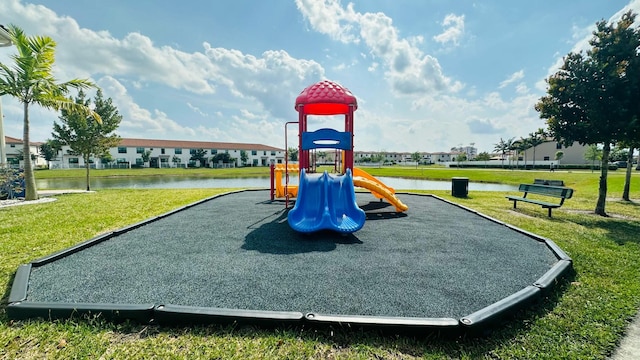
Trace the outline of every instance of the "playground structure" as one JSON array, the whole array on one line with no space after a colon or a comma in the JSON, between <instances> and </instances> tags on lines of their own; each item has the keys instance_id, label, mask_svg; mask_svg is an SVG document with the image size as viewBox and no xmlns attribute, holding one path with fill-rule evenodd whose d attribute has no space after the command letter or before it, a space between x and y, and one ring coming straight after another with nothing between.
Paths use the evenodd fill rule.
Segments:
<instances>
[{"instance_id":1,"label":"playground structure","mask_svg":"<svg viewBox=\"0 0 640 360\"><path fill-rule=\"evenodd\" d=\"M117 321L129 320L145 324L215 324L283 326L373 328L386 331L484 334L488 327L502 323L503 318L544 297L572 268L572 259L552 241L433 195L407 193L398 195L414 209L412 215L387 216L391 205L367 201L367 193L355 193L355 187L367 188L377 199L389 201L399 213L409 208L395 196L395 191L361 169L353 167L353 112L357 106L350 92L331 82L322 82L310 88L325 86L323 95L310 96L307 88L295 104L300 114L300 164L279 164L272 167L271 197L296 198L295 207L288 211L272 201L264 201L268 190L244 190L220 194L109 232L24 264L17 269L6 305L7 318L14 320L35 319L55 320L84 316ZM327 129L306 132L306 114L344 112L347 132ZM314 149L333 148L340 157L334 167L339 174L315 173ZM363 208L373 221L359 233L342 236L362 229L365 219ZM289 184L289 173L299 174L298 185Z\"/></svg>"},{"instance_id":2,"label":"playground structure","mask_svg":"<svg viewBox=\"0 0 640 360\"><path fill-rule=\"evenodd\" d=\"M298 232L308 233L323 230L330 230L342 233L352 233L361 229L366 218L363 210L359 208L355 200L355 186L368 190L381 201L385 199L394 206L397 212L403 212L409 208L395 196L395 190L364 171L353 166L354 113L357 108L357 100L349 90L332 81L325 80L305 88L296 99L295 108L299 116L298 122L289 122L298 124L299 143L298 148L298 165L288 164L288 156L285 157L285 164L273 165L271 173L271 199L284 197L287 207L289 199L296 198L295 204L288 214L289 225ZM343 132L328 127L308 132L308 115L344 115L345 123ZM316 149L334 149L336 153L334 169L338 174L330 174L326 170L321 174L316 173ZM299 177L299 185L290 185L288 173L297 173Z\"/></svg>"}]
</instances>

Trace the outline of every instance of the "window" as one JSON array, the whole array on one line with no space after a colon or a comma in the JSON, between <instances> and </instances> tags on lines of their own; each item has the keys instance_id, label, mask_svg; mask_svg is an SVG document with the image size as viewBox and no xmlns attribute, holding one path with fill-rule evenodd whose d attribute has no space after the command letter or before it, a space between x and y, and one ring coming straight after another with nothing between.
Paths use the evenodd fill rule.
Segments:
<instances>
[{"instance_id":1,"label":"window","mask_svg":"<svg viewBox=\"0 0 640 360\"><path fill-rule=\"evenodd\" d=\"M550 159L550 157L548 156L544 156L543 160L545 161L549 161Z\"/></svg>"},{"instance_id":2,"label":"window","mask_svg":"<svg viewBox=\"0 0 640 360\"><path fill-rule=\"evenodd\" d=\"M253 166L258 166L258 159L253 159Z\"/></svg>"},{"instance_id":3,"label":"window","mask_svg":"<svg viewBox=\"0 0 640 360\"><path fill-rule=\"evenodd\" d=\"M556 143L556 149L560 150L561 148L562 150L562 144L560 143Z\"/></svg>"},{"instance_id":4,"label":"window","mask_svg":"<svg viewBox=\"0 0 640 360\"><path fill-rule=\"evenodd\" d=\"M15 148L15 144L10 144L11 149L12 148Z\"/></svg>"},{"instance_id":5,"label":"window","mask_svg":"<svg viewBox=\"0 0 640 360\"><path fill-rule=\"evenodd\" d=\"M266 151L263 151L263 155L266 156L267 155Z\"/></svg>"},{"instance_id":6,"label":"window","mask_svg":"<svg viewBox=\"0 0 640 360\"><path fill-rule=\"evenodd\" d=\"M69 164L77 164L79 163L79 159L77 158L69 158L68 161L69 159Z\"/></svg>"},{"instance_id":7,"label":"window","mask_svg":"<svg viewBox=\"0 0 640 360\"><path fill-rule=\"evenodd\" d=\"M218 154L217 153L217 149L211 149L210 151L212 155Z\"/></svg>"},{"instance_id":8,"label":"window","mask_svg":"<svg viewBox=\"0 0 640 360\"><path fill-rule=\"evenodd\" d=\"M118 163L127 163L127 162L126 158L117 158L116 161Z\"/></svg>"},{"instance_id":9,"label":"window","mask_svg":"<svg viewBox=\"0 0 640 360\"><path fill-rule=\"evenodd\" d=\"M175 154L182 154L182 148L175 148Z\"/></svg>"},{"instance_id":10,"label":"window","mask_svg":"<svg viewBox=\"0 0 640 360\"><path fill-rule=\"evenodd\" d=\"M142 158L136 158L136 165L141 166L145 165L144 164L144 162Z\"/></svg>"},{"instance_id":11,"label":"window","mask_svg":"<svg viewBox=\"0 0 640 360\"><path fill-rule=\"evenodd\" d=\"M118 153L123 154L123 153L127 153L127 148L125 147L119 146L118 149Z\"/></svg>"},{"instance_id":12,"label":"window","mask_svg":"<svg viewBox=\"0 0 640 360\"><path fill-rule=\"evenodd\" d=\"M271 156L275 156L276 154L276 152L275 151L271 151Z\"/></svg>"},{"instance_id":13,"label":"window","mask_svg":"<svg viewBox=\"0 0 640 360\"><path fill-rule=\"evenodd\" d=\"M257 155L257 151L256 150L252 150L251 153L251 155Z\"/></svg>"},{"instance_id":14,"label":"window","mask_svg":"<svg viewBox=\"0 0 640 360\"><path fill-rule=\"evenodd\" d=\"M189 150L191 155L192 155L196 154L196 149L191 148L190 150Z\"/></svg>"},{"instance_id":15,"label":"window","mask_svg":"<svg viewBox=\"0 0 640 360\"><path fill-rule=\"evenodd\" d=\"M137 147L136 149L136 153L141 154L145 153L144 152L144 147Z\"/></svg>"},{"instance_id":16,"label":"window","mask_svg":"<svg viewBox=\"0 0 640 360\"><path fill-rule=\"evenodd\" d=\"M165 153L165 148L161 148L161 154L164 155Z\"/></svg>"}]
</instances>

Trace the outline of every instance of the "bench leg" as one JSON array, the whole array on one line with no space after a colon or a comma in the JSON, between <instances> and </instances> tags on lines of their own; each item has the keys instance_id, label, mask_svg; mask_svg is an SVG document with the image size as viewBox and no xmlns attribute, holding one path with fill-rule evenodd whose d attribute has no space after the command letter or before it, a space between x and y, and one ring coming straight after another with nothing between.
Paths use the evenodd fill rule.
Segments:
<instances>
[{"instance_id":1,"label":"bench leg","mask_svg":"<svg viewBox=\"0 0 640 360\"><path fill-rule=\"evenodd\" d=\"M517 201L516 200L512 200L513 202L513 208L516 209L516 205Z\"/></svg>"},{"instance_id":2,"label":"bench leg","mask_svg":"<svg viewBox=\"0 0 640 360\"><path fill-rule=\"evenodd\" d=\"M548 217L551 217L552 209L550 206L548 209Z\"/></svg>"}]
</instances>

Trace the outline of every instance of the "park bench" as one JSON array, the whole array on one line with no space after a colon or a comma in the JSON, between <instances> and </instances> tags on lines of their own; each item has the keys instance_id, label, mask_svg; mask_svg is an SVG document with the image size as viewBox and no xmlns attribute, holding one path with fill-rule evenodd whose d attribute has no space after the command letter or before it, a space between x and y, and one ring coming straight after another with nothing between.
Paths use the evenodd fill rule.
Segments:
<instances>
[{"instance_id":1,"label":"park bench","mask_svg":"<svg viewBox=\"0 0 640 360\"><path fill-rule=\"evenodd\" d=\"M534 184L544 185L557 186L563 187L564 185L564 181L562 180L554 180L538 179L534 179Z\"/></svg>"},{"instance_id":2,"label":"park bench","mask_svg":"<svg viewBox=\"0 0 640 360\"><path fill-rule=\"evenodd\" d=\"M566 199L572 198L573 189L565 187L536 184L519 184L519 191L524 192L523 197L513 196L507 196L505 197L513 202L513 208L515 209L518 201L536 204L548 209L548 216L551 217L552 209L561 207ZM527 198L528 194L542 195L551 197L560 198L560 203L554 203L537 199Z\"/></svg>"}]
</instances>

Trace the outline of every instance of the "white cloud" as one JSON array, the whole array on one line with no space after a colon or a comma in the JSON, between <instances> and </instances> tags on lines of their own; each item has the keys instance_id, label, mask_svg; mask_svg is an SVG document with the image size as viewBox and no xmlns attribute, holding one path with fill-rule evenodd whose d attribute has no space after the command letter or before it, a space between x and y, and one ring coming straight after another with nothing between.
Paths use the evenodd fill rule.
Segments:
<instances>
[{"instance_id":1,"label":"white cloud","mask_svg":"<svg viewBox=\"0 0 640 360\"><path fill-rule=\"evenodd\" d=\"M263 53L261 59L252 55L244 54L237 50L231 50L223 48L215 48L205 43L205 54L211 63L215 63L222 69L221 77L224 73L224 83L233 94L249 101L254 100L258 102L263 109L278 117L285 118L290 115L292 106L291 99L296 97L300 90L324 77L324 70L317 62L310 60L296 59L292 57L284 50L275 51L271 50Z\"/></svg>"},{"instance_id":2,"label":"white cloud","mask_svg":"<svg viewBox=\"0 0 640 360\"><path fill-rule=\"evenodd\" d=\"M350 2L346 8L342 7L339 0L296 0L296 5L303 15L309 22L313 29L322 33L329 35L332 39L340 41L344 43L358 43L359 39L354 32L354 23L357 23L359 15L353 9L353 4Z\"/></svg>"},{"instance_id":3,"label":"white cloud","mask_svg":"<svg viewBox=\"0 0 640 360\"><path fill-rule=\"evenodd\" d=\"M512 74L505 80L501 82L498 88L503 88L515 82L524 78L524 70L520 70Z\"/></svg>"},{"instance_id":4,"label":"white cloud","mask_svg":"<svg viewBox=\"0 0 640 360\"><path fill-rule=\"evenodd\" d=\"M358 43L360 39L364 41L370 52L375 58L380 59L385 68L385 76L395 93L400 96L420 97L427 96L442 92L456 92L463 88L463 84L451 79L444 74L438 60L434 57L425 54L417 47L422 41L422 37L401 38L396 27L392 23L392 19L382 13L359 13L355 11L352 2L344 9L338 0L295 0L298 8L314 30L346 43ZM455 24L461 20L455 17L447 21ZM375 66L368 69L375 70Z\"/></svg>"},{"instance_id":5,"label":"white cloud","mask_svg":"<svg viewBox=\"0 0 640 360\"><path fill-rule=\"evenodd\" d=\"M166 113L159 110L150 111L139 106L128 93L126 88L116 79L109 76L105 76L98 81L98 85L102 88L105 94L110 94L106 97L112 98L114 104L123 117L123 119L117 132L124 137L140 137L143 132L145 138L153 138L159 135L172 134L173 138L188 139L193 138L198 135L194 129L180 125L175 121L169 118Z\"/></svg>"},{"instance_id":6,"label":"white cloud","mask_svg":"<svg viewBox=\"0 0 640 360\"><path fill-rule=\"evenodd\" d=\"M573 53L585 52L590 49L589 41L593 36L593 32L596 28L596 23L585 26L572 25L573 34L571 43L574 44L569 52ZM636 14L640 14L640 0L630 0L628 5L625 6L613 15L607 20L610 23L619 21L623 14L631 10ZM568 53L556 54L551 66L548 69L545 79L554 74L560 69L564 62L564 58ZM535 84L536 90L544 91L546 92L547 85L544 79L542 79ZM636 23L640 19L636 16Z\"/></svg>"},{"instance_id":7,"label":"white cloud","mask_svg":"<svg viewBox=\"0 0 640 360\"><path fill-rule=\"evenodd\" d=\"M442 23L444 30L443 32L433 37L436 42L443 44L452 43L456 46L459 45L460 40L464 34L465 26L464 19L465 21L465 15L457 16L454 14L447 14Z\"/></svg>"},{"instance_id":8,"label":"white cloud","mask_svg":"<svg viewBox=\"0 0 640 360\"><path fill-rule=\"evenodd\" d=\"M207 117L208 115L208 114L204 112L199 108L198 107L193 105L189 102L187 102L187 106L196 113L204 117Z\"/></svg>"}]
</instances>

